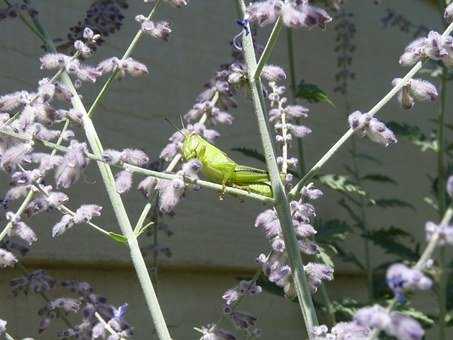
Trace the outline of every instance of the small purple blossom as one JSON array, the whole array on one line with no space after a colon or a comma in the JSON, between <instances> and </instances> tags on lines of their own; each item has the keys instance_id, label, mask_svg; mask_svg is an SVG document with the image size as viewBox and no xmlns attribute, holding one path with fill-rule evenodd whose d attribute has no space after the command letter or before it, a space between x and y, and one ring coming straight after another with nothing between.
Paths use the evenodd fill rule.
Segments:
<instances>
[{"instance_id":1,"label":"small purple blossom","mask_svg":"<svg viewBox=\"0 0 453 340\"><path fill-rule=\"evenodd\" d=\"M425 225L426 240L429 242L436 234L439 239L438 243L440 247L446 245L444 244L453 245L453 226L448 224L444 225L440 224L440 225L435 224L434 222L428 221Z\"/></svg>"},{"instance_id":2,"label":"small purple blossom","mask_svg":"<svg viewBox=\"0 0 453 340\"><path fill-rule=\"evenodd\" d=\"M236 340L236 338L233 334L226 331L217 327L215 324L211 324L201 328L202 334L200 340Z\"/></svg>"},{"instance_id":3,"label":"small purple blossom","mask_svg":"<svg viewBox=\"0 0 453 340\"><path fill-rule=\"evenodd\" d=\"M364 115L359 111L355 111L349 115L348 119L350 127L355 131L357 131L362 137L367 136L371 140L377 143L387 146L397 142L397 140L393 132L382 122L366 113Z\"/></svg>"},{"instance_id":4,"label":"small purple blossom","mask_svg":"<svg viewBox=\"0 0 453 340\"><path fill-rule=\"evenodd\" d=\"M375 305L371 307L365 307L360 309L355 313L354 317L354 321L360 326L382 330L386 329L391 323L391 319L389 314L386 309L379 305Z\"/></svg>"},{"instance_id":5,"label":"small purple blossom","mask_svg":"<svg viewBox=\"0 0 453 340\"><path fill-rule=\"evenodd\" d=\"M72 313L76 313L79 311L80 307L80 303L78 300L71 298L58 298L48 303L47 307L50 311L52 310L59 309L67 313L72 312Z\"/></svg>"},{"instance_id":6,"label":"small purple blossom","mask_svg":"<svg viewBox=\"0 0 453 340\"><path fill-rule=\"evenodd\" d=\"M148 19L143 15L139 15L135 17L135 20L141 24L141 31L155 38L162 40L167 41L172 31L171 30L170 25L167 21L154 22Z\"/></svg>"},{"instance_id":7,"label":"small purple blossom","mask_svg":"<svg viewBox=\"0 0 453 340\"><path fill-rule=\"evenodd\" d=\"M305 273L307 273L308 279L312 291L314 294L321 285L323 280L329 281L333 280L333 269L329 266L323 264L311 262L304 266Z\"/></svg>"},{"instance_id":8,"label":"small purple blossom","mask_svg":"<svg viewBox=\"0 0 453 340\"><path fill-rule=\"evenodd\" d=\"M91 221L92 218L100 216L102 211L102 207L97 205L91 204L87 205L83 205L79 208L76 211L73 220L75 224L84 223Z\"/></svg>"},{"instance_id":9,"label":"small purple blossom","mask_svg":"<svg viewBox=\"0 0 453 340\"><path fill-rule=\"evenodd\" d=\"M115 181L117 192L120 194L127 193L125 192L129 191L132 186L132 184L133 176L131 172L126 170L124 170L119 172L116 176Z\"/></svg>"},{"instance_id":10,"label":"small purple blossom","mask_svg":"<svg viewBox=\"0 0 453 340\"><path fill-rule=\"evenodd\" d=\"M88 166L89 162L89 158L87 158L88 150L86 143L80 143L76 140L72 140L61 164L57 168L55 172L55 180L58 187L68 188L77 181L80 177L82 171Z\"/></svg>"},{"instance_id":11,"label":"small purple blossom","mask_svg":"<svg viewBox=\"0 0 453 340\"><path fill-rule=\"evenodd\" d=\"M449 23L453 21L453 3L450 3L446 8L444 14L444 19Z\"/></svg>"},{"instance_id":12,"label":"small purple blossom","mask_svg":"<svg viewBox=\"0 0 453 340\"><path fill-rule=\"evenodd\" d=\"M34 231L17 216L12 212L8 212L5 217L11 222L12 226L9 231L8 236L13 237L18 237L27 243L29 246L38 239Z\"/></svg>"},{"instance_id":13,"label":"small purple blossom","mask_svg":"<svg viewBox=\"0 0 453 340\"><path fill-rule=\"evenodd\" d=\"M0 319L0 335L3 336L5 334L6 330L7 322L4 320Z\"/></svg>"},{"instance_id":14,"label":"small purple blossom","mask_svg":"<svg viewBox=\"0 0 453 340\"><path fill-rule=\"evenodd\" d=\"M9 267L13 267L18 260L16 258L12 253L1 248L0 249L0 267L2 268Z\"/></svg>"},{"instance_id":15,"label":"small purple blossom","mask_svg":"<svg viewBox=\"0 0 453 340\"><path fill-rule=\"evenodd\" d=\"M400 91L398 95L398 100L404 109L408 109L412 108L415 102L435 101L437 99L438 95L436 87L432 84L424 80L420 79L410 79L403 87ZM395 78L392 82L392 86L397 86L400 82L402 78Z\"/></svg>"},{"instance_id":16,"label":"small purple blossom","mask_svg":"<svg viewBox=\"0 0 453 340\"><path fill-rule=\"evenodd\" d=\"M23 292L26 296L29 292L36 293L41 293L46 292L52 289L55 285L56 281L53 277L49 276L47 272L43 270L36 270L25 275L21 277L16 278L10 281L10 287L14 296L18 296L19 292Z\"/></svg>"},{"instance_id":17,"label":"small purple blossom","mask_svg":"<svg viewBox=\"0 0 453 340\"><path fill-rule=\"evenodd\" d=\"M398 263L394 264L388 268L386 276L387 283L389 287L394 293L398 301L405 301L404 292L408 290L427 290L431 288L432 284L432 280L426 276L419 270L410 268L403 264Z\"/></svg>"},{"instance_id":18,"label":"small purple blossom","mask_svg":"<svg viewBox=\"0 0 453 340\"><path fill-rule=\"evenodd\" d=\"M452 199L453 197L453 176L450 176L447 181L446 190L448 194Z\"/></svg>"},{"instance_id":19,"label":"small purple blossom","mask_svg":"<svg viewBox=\"0 0 453 340\"><path fill-rule=\"evenodd\" d=\"M391 312L391 324L387 332L389 334L395 337L400 340L422 340L425 333L423 329L419 323L414 319L401 313L395 312Z\"/></svg>"}]
</instances>

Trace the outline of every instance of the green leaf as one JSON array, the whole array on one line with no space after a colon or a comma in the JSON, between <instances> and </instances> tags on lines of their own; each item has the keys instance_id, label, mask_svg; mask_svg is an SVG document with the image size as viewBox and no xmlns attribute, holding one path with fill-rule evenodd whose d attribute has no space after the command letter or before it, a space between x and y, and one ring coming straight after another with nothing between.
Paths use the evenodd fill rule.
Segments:
<instances>
[{"instance_id":1,"label":"green leaf","mask_svg":"<svg viewBox=\"0 0 453 340\"><path fill-rule=\"evenodd\" d=\"M117 242L122 244L126 244L128 242L126 237L124 235L112 232L108 232L109 237L116 241Z\"/></svg>"},{"instance_id":2,"label":"green leaf","mask_svg":"<svg viewBox=\"0 0 453 340\"><path fill-rule=\"evenodd\" d=\"M390 208L388 207L397 208L408 208L414 211L416 210L414 206L411 204L405 201L399 199L393 198L389 198L387 199L376 199L374 203L374 205L375 205L382 208Z\"/></svg>"},{"instance_id":3,"label":"green leaf","mask_svg":"<svg viewBox=\"0 0 453 340\"><path fill-rule=\"evenodd\" d=\"M316 222L317 228L316 241L321 243L325 243L327 244L333 241L340 241L345 240L350 233L351 233L353 228L347 222L336 219L325 221L320 220Z\"/></svg>"},{"instance_id":4,"label":"green leaf","mask_svg":"<svg viewBox=\"0 0 453 340\"><path fill-rule=\"evenodd\" d=\"M350 321L353 317L358 309L364 306L364 304L359 302L356 300L352 298L342 298L344 299L332 301L332 306L335 313L336 318L339 319L336 321Z\"/></svg>"},{"instance_id":5,"label":"green leaf","mask_svg":"<svg viewBox=\"0 0 453 340\"><path fill-rule=\"evenodd\" d=\"M438 207L437 203L433 198L429 197L424 197L423 201L431 207L436 211L438 211Z\"/></svg>"},{"instance_id":6,"label":"green leaf","mask_svg":"<svg viewBox=\"0 0 453 340\"><path fill-rule=\"evenodd\" d=\"M423 151L432 151L437 152L438 148L436 138L429 138L422 132L420 128L416 126L412 126L405 123L389 122L386 125L395 133L402 138L407 140L411 142L417 146Z\"/></svg>"},{"instance_id":7,"label":"green leaf","mask_svg":"<svg viewBox=\"0 0 453 340\"><path fill-rule=\"evenodd\" d=\"M389 226L391 227L371 231L367 234L362 236L369 239L376 245L380 247L388 254L392 254L407 260L416 261L419 256L418 250L414 250L405 244L406 242L414 243L415 241L413 237L407 232L399 228L393 226Z\"/></svg>"},{"instance_id":8,"label":"green leaf","mask_svg":"<svg viewBox=\"0 0 453 340\"><path fill-rule=\"evenodd\" d=\"M265 158L264 155L255 149L252 149L244 147L235 147L230 150L235 151L236 151L241 153L246 156L260 161L264 163L265 162Z\"/></svg>"},{"instance_id":9,"label":"green leaf","mask_svg":"<svg viewBox=\"0 0 453 340\"><path fill-rule=\"evenodd\" d=\"M336 191L356 194L364 197L368 197L368 194L359 186L355 184L350 181L348 176L332 174L326 174L328 175L323 175L318 178L319 182L323 184Z\"/></svg>"},{"instance_id":10,"label":"green leaf","mask_svg":"<svg viewBox=\"0 0 453 340\"><path fill-rule=\"evenodd\" d=\"M370 174L363 176L361 179L364 181L371 181L385 183L389 183L397 185L398 183L393 179L385 175L379 174Z\"/></svg>"},{"instance_id":11,"label":"green leaf","mask_svg":"<svg viewBox=\"0 0 453 340\"><path fill-rule=\"evenodd\" d=\"M320 246L319 248L319 252L316 256L317 259L321 262L333 268L335 267L335 265L333 261L331 256L329 255L329 251L327 251L324 247ZM330 252L332 252L335 254L337 253L335 248L331 245L328 247L330 248Z\"/></svg>"},{"instance_id":12,"label":"green leaf","mask_svg":"<svg viewBox=\"0 0 453 340\"><path fill-rule=\"evenodd\" d=\"M355 157L361 159L366 160L379 165L383 163L377 158L372 156L371 156L367 154L361 153L357 153L356 152Z\"/></svg>"},{"instance_id":13,"label":"green leaf","mask_svg":"<svg viewBox=\"0 0 453 340\"><path fill-rule=\"evenodd\" d=\"M320 89L317 85L313 84L306 83L302 80L297 87L296 92L296 97L304 99L311 103L325 102L331 105L331 106L335 107L334 103L330 99L324 91Z\"/></svg>"}]
</instances>

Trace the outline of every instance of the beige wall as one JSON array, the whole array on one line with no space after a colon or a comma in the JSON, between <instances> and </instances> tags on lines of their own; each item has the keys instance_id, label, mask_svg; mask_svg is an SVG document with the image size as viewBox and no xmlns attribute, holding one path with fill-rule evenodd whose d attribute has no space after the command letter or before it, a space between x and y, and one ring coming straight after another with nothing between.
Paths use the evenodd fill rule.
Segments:
<instances>
[{"instance_id":1,"label":"beige wall","mask_svg":"<svg viewBox=\"0 0 453 340\"><path fill-rule=\"evenodd\" d=\"M139 147L155 158L172 131L162 119L167 116L174 121L191 107L203 83L212 76L218 65L229 60L230 50L227 42L238 30L234 23L236 16L231 0L194 0L188 9L178 10L161 7L159 18L171 18L173 34L168 44L145 38L134 55L150 67L150 77L142 79L126 79L115 85L94 119L105 147ZM235 284L234 277L255 271L255 257L267 247L263 235L253 227L254 217L263 207L253 202L242 203L229 197L219 202L213 192L201 191L190 195L179 207L176 217L168 220L176 233L168 242L173 251L172 259L162 259L163 273L160 277L159 298L176 339L191 339L197 337L191 327L216 320L219 313L221 292ZM50 238L50 228L59 217L54 214L34 219L31 223L38 231L40 240L25 261L32 267L51 268L58 279L82 279L92 282L97 290L116 303L130 302L130 322L136 327L137 339L149 339L151 328L142 296L130 266L127 250L92 232L82 224L55 241ZM378 7L370 5L371 1L350 0L356 14L358 32L354 68L358 78L352 84L350 101L355 109L367 110L385 93L394 77L406 71L397 64L398 56L411 37L393 30L381 30L379 20L384 14L385 5ZM297 49L296 65L303 78L319 85L330 93L337 104L336 109L323 105L313 106L312 114L307 123L315 132L306 140L307 164L313 164L346 129L342 98L332 93L336 61L333 53L334 31L330 29L325 32L297 32L295 36ZM425 174L434 172L435 161L432 156L420 153L403 141L395 145L390 152L379 146L363 140L363 149L383 159L385 165L372 171L384 171L400 181L397 193L390 187L375 187L376 196L391 194L406 199L417 207L416 211L373 211L368 219L376 226L393 224L404 226L421 237L424 221L435 216L422 201L430 186ZM2 93L24 88L32 89L42 74L39 68L39 44L19 22L1 23L0 46L0 84ZM264 329L263 339L301 339L303 327L296 306L266 294L246 306L259 316L259 326ZM0 276L0 317L9 320L11 333L21 336L34 335L38 321L35 311L39 301L34 297L13 299L8 292L8 280L19 274L9 269ZM236 146L260 147L254 116L249 102L242 99L240 109L234 111L236 121L232 128L221 128L222 137L218 144L226 150ZM85 177L72 190L70 206L77 207L81 202L102 204L105 212L96 222L115 231L119 230L104 193L96 168L93 164ZM39 4L42 16L51 33L63 35L69 24L81 19L89 1L47 1ZM337 279L332 286L333 296L362 295L366 286L351 266L339 263L337 270ZM110 39L95 60L123 53L137 27L131 18L121 31ZM383 111L386 118L425 124L428 117L434 117L434 106L419 105L415 112L403 113L393 101ZM430 26L438 22L435 11L420 2L402 0L388 3L404 12L409 4L410 19ZM318 204L320 217L343 216L336 203L337 195L327 192L326 197ZM145 202L139 193L131 193L125 197L132 221L136 220ZM283 35L272 58L272 63L286 63L286 41ZM349 158L344 149L327 167L326 171L338 171ZM131 7L127 12L130 18L148 8L139 1L131 2ZM83 89L85 102L90 103L100 84ZM354 239L349 241L349 248L361 252ZM240 155L233 155L234 159L251 163ZM374 249L374 259L382 259L382 254Z\"/></svg>"}]
</instances>

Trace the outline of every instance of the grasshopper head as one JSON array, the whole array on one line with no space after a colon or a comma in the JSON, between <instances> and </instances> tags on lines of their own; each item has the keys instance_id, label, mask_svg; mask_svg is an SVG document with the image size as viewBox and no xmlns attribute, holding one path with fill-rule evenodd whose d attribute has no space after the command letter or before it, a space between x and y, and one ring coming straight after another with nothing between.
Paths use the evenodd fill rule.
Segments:
<instances>
[{"instance_id":1,"label":"grasshopper head","mask_svg":"<svg viewBox=\"0 0 453 340\"><path fill-rule=\"evenodd\" d=\"M192 132L187 134L186 133L182 147L182 153L185 160L189 160L197 157L198 153L198 148L200 144L201 137L196 133Z\"/></svg>"}]
</instances>

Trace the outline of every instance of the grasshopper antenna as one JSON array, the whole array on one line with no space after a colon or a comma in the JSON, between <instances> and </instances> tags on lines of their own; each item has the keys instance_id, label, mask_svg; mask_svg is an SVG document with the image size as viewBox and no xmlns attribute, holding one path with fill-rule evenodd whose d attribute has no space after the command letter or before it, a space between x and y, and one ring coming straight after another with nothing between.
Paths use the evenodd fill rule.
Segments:
<instances>
[{"instance_id":1,"label":"grasshopper antenna","mask_svg":"<svg viewBox=\"0 0 453 340\"><path fill-rule=\"evenodd\" d=\"M163 119L172 127L177 131L175 132L177 132L181 133L185 138L185 134L180 130L182 129L179 129L166 117Z\"/></svg>"},{"instance_id":2,"label":"grasshopper antenna","mask_svg":"<svg viewBox=\"0 0 453 340\"><path fill-rule=\"evenodd\" d=\"M184 130L187 128L185 126L184 123L182 116L183 115L179 115L181 124Z\"/></svg>"}]
</instances>

